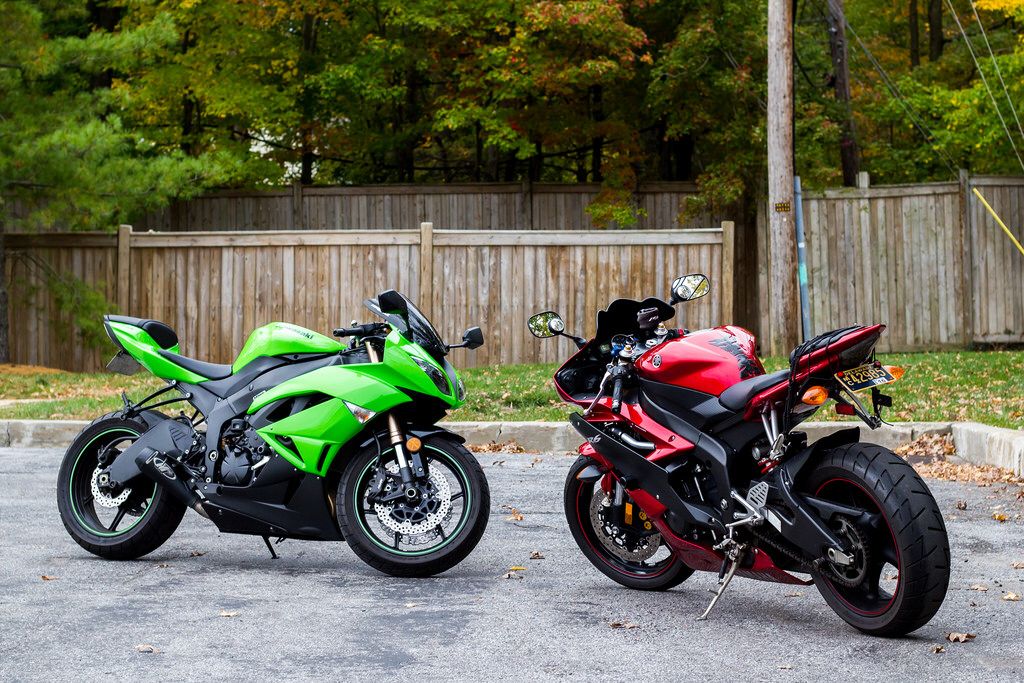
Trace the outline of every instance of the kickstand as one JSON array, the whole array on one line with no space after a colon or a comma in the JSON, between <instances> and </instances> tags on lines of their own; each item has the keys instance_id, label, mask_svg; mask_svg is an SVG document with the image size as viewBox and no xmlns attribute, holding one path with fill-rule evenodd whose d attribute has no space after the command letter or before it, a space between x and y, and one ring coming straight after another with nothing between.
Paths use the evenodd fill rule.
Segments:
<instances>
[{"instance_id":1,"label":"kickstand","mask_svg":"<svg viewBox=\"0 0 1024 683\"><path fill-rule=\"evenodd\" d=\"M262 536L263 539L267 547L270 552L273 560L279 559L279 558L272 545L268 536Z\"/></svg>"},{"instance_id":2,"label":"kickstand","mask_svg":"<svg viewBox=\"0 0 1024 683\"><path fill-rule=\"evenodd\" d=\"M732 560L727 572L724 575L724 577L720 576L717 589L709 591L714 594L714 596L704 613L696 619L699 621L707 620L710 614L725 591L735 574L743 557L741 555Z\"/></svg>"}]
</instances>

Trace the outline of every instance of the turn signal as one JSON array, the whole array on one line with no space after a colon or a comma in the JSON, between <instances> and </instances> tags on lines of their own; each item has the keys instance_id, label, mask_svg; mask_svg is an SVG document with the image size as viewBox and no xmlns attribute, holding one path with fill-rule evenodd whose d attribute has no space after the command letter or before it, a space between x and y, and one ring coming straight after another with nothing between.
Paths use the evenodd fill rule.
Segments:
<instances>
[{"instance_id":1,"label":"turn signal","mask_svg":"<svg viewBox=\"0 0 1024 683\"><path fill-rule=\"evenodd\" d=\"M804 404L815 406L821 406L829 397L829 393L827 389L821 386L812 386L805 391L801 399Z\"/></svg>"},{"instance_id":2,"label":"turn signal","mask_svg":"<svg viewBox=\"0 0 1024 683\"><path fill-rule=\"evenodd\" d=\"M887 366L883 366L886 371L896 380L900 379L904 376L905 372L905 368L898 366L893 366L889 365Z\"/></svg>"}]
</instances>

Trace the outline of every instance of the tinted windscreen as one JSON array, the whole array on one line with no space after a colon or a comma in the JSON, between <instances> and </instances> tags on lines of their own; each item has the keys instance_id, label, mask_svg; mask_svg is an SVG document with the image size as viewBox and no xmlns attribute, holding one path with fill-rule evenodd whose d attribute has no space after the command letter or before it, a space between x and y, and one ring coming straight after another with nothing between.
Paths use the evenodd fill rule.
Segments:
<instances>
[{"instance_id":1,"label":"tinted windscreen","mask_svg":"<svg viewBox=\"0 0 1024 683\"><path fill-rule=\"evenodd\" d=\"M412 341L418 344L439 360L448 352L438 333L422 312L407 298L409 332L412 336Z\"/></svg>"},{"instance_id":2,"label":"tinted windscreen","mask_svg":"<svg viewBox=\"0 0 1024 683\"><path fill-rule=\"evenodd\" d=\"M392 289L379 295L377 300L368 300L363 303L373 312L383 317L400 331L406 338L422 347L439 361L447 354L447 349L436 330L422 312L405 296Z\"/></svg>"}]
</instances>

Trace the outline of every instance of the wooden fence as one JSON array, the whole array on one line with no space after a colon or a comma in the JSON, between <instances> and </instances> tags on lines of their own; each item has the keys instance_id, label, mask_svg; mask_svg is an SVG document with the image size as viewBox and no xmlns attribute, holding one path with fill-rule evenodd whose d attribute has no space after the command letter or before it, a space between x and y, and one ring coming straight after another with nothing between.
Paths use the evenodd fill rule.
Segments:
<instances>
[{"instance_id":1,"label":"wooden fence","mask_svg":"<svg viewBox=\"0 0 1024 683\"><path fill-rule=\"evenodd\" d=\"M486 343L479 351L454 350L453 363L463 366L564 360L570 349L566 341L537 341L528 332L525 321L532 313L552 308L563 314L571 331L592 335L597 311L616 298L664 295L672 278L688 272L705 272L715 285L710 296L683 307L687 326L699 328L732 320L733 224L724 222L721 228L666 231L436 231L426 222L418 230L159 233L138 233L125 226L116 234L71 234L7 235L12 361L78 370L95 370L111 355L111 349L85 350L40 282L39 261L71 273L99 289L126 314L163 320L177 330L183 354L205 360L229 363L253 328L271 321L288 321L320 331L372 316L360 303L384 289L396 288L420 303L444 337L454 341L472 324L483 327Z\"/></svg>"},{"instance_id":2,"label":"wooden fence","mask_svg":"<svg viewBox=\"0 0 1024 683\"><path fill-rule=\"evenodd\" d=\"M437 228L487 230L587 230L595 227L586 209L601 189L598 184L478 183L474 184L306 187L296 184L291 189L276 191L221 191L177 203L139 219L134 225L141 230L178 231L310 229L314 230L370 230L403 229L431 220ZM638 206L646 214L639 219L638 229L687 229L719 224L727 215L702 214L680 221L686 199L697 192L695 184L684 182L643 183L636 195Z\"/></svg>"},{"instance_id":3,"label":"wooden fence","mask_svg":"<svg viewBox=\"0 0 1024 683\"><path fill-rule=\"evenodd\" d=\"M883 322L889 326L878 347L884 351L907 351L962 347L977 343L1014 343L1024 341L1024 260L969 190L977 186L1007 223L1019 230L1024 221L1024 179L968 176L964 172L958 182L832 190L805 194L803 203L812 335L851 324ZM762 299L772 296L767 270L768 241L762 213L758 226L759 282ZM767 315L761 315L759 331L764 345L772 336Z\"/></svg>"}]
</instances>

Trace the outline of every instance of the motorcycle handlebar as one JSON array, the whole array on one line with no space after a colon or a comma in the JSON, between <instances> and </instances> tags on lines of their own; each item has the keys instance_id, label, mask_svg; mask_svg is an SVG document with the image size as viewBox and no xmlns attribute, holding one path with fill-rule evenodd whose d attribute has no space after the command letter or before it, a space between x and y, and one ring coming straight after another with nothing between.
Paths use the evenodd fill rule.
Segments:
<instances>
[{"instance_id":1,"label":"motorcycle handlebar","mask_svg":"<svg viewBox=\"0 0 1024 683\"><path fill-rule=\"evenodd\" d=\"M369 323L347 328L337 328L332 331L333 336L341 338L345 337L356 336L360 337L373 335L381 331L384 325L380 323Z\"/></svg>"}]
</instances>

